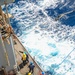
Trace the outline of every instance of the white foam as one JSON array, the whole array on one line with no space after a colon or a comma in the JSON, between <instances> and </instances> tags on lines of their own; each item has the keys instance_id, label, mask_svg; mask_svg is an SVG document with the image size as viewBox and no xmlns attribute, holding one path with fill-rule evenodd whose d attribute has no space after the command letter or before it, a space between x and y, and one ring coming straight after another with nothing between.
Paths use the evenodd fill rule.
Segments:
<instances>
[{"instance_id":1,"label":"white foam","mask_svg":"<svg viewBox=\"0 0 75 75\"><path fill-rule=\"evenodd\" d=\"M46 6L47 7L51 5L53 5L55 7L58 2L58 0L44 0L41 4L42 7L38 6L33 3L26 3L25 1L19 2L19 5L13 4L14 6L10 11L13 15L14 13L14 19L17 21L19 21L17 26L18 28L18 24L22 32L22 35L19 37L23 44L27 49L30 49L27 51L31 51L31 55L34 56L36 55L36 60L40 62L38 63L41 63L43 68L44 68L43 66L45 65L45 69L44 70L46 69L53 64L55 64L59 65L70 52L71 51L72 51L74 47L74 43L72 42L73 40L72 41L72 36L74 36L74 32L75 28L74 30L73 28L68 26L62 25L61 24L58 20L58 22L55 22L50 16L49 18L47 14L44 10ZM58 70L56 69L55 71L58 73L60 73L60 70L62 74L65 73L64 75L73 75L75 72L74 70L74 72L70 72L64 73L68 70L66 69L65 71L64 68L65 62L64 65L62 63ZM66 59L69 61L73 64L75 64L75 60L74 56L75 52L73 55L73 53ZM39 10L43 10L42 11L45 16L45 17L40 16L38 12ZM43 25L48 25L48 27L46 28L41 28L40 25L45 26ZM53 55L50 54L54 52L57 52L57 54L53 56ZM37 32L39 33L35 33L35 30L39 31ZM25 31L21 29L25 28ZM69 68L69 65L66 66ZM67 37L67 39L64 38ZM68 64L68 62L65 63ZM23 15L21 14L24 13ZM23 27L21 26L24 25ZM75 70L75 67L73 67L74 68ZM17 9L17 13L16 11ZM49 29L51 30L48 30ZM55 32L56 31L58 32ZM19 33L18 34L19 36ZM35 54L36 53L38 54Z\"/></svg>"}]
</instances>

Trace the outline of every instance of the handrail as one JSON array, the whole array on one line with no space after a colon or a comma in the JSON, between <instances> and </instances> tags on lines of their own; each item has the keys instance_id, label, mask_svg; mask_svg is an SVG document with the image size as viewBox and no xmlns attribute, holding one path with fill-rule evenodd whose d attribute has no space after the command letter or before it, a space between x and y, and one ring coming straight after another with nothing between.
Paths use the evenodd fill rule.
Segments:
<instances>
[{"instance_id":1,"label":"handrail","mask_svg":"<svg viewBox=\"0 0 75 75\"><path fill-rule=\"evenodd\" d=\"M16 51L20 56L21 57L22 57L20 53L14 48Z\"/></svg>"}]
</instances>

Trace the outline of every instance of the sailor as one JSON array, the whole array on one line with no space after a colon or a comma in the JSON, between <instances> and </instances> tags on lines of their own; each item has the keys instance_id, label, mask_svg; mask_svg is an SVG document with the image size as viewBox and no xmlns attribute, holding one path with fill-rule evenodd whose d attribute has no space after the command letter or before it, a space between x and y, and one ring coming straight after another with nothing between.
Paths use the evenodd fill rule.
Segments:
<instances>
[{"instance_id":1,"label":"sailor","mask_svg":"<svg viewBox=\"0 0 75 75\"><path fill-rule=\"evenodd\" d=\"M31 72L27 72L26 75L32 75Z\"/></svg>"},{"instance_id":2,"label":"sailor","mask_svg":"<svg viewBox=\"0 0 75 75\"><path fill-rule=\"evenodd\" d=\"M13 32L12 27L10 26L8 26L6 30L7 33L12 34Z\"/></svg>"},{"instance_id":3,"label":"sailor","mask_svg":"<svg viewBox=\"0 0 75 75\"><path fill-rule=\"evenodd\" d=\"M26 54L26 63L30 62L29 61L29 57L27 53Z\"/></svg>"},{"instance_id":4,"label":"sailor","mask_svg":"<svg viewBox=\"0 0 75 75\"><path fill-rule=\"evenodd\" d=\"M45 75L45 72L41 72L41 74L39 75Z\"/></svg>"},{"instance_id":5,"label":"sailor","mask_svg":"<svg viewBox=\"0 0 75 75\"><path fill-rule=\"evenodd\" d=\"M11 26L3 26L3 28L1 32L2 34L2 39L7 41L8 43L9 45L10 43L8 39L11 35L12 33L13 35L13 32Z\"/></svg>"},{"instance_id":6,"label":"sailor","mask_svg":"<svg viewBox=\"0 0 75 75\"><path fill-rule=\"evenodd\" d=\"M0 24L0 27L1 33L6 34L12 34L13 32L12 28L10 27L12 26L7 25L9 26L3 25Z\"/></svg>"},{"instance_id":7,"label":"sailor","mask_svg":"<svg viewBox=\"0 0 75 75\"><path fill-rule=\"evenodd\" d=\"M25 52L19 51L19 52L23 54L24 52L26 55L26 63L30 62L29 61L29 57L26 51Z\"/></svg>"},{"instance_id":8,"label":"sailor","mask_svg":"<svg viewBox=\"0 0 75 75\"><path fill-rule=\"evenodd\" d=\"M5 26L1 24L0 25L0 29L1 33L5 32Z\"/></svg>"},{"instance_id":9,"label":"sailor","mask_svg":"<svg viewBox=\"0 0 75 75\"><path fill-rule=\"evenodd\" d=\"M34 62L30 62L29 67L28 65L29 69L29 72L33 73L34 71L34 67L35 67L33 63Z\"/></svg>"},{"instance_id":10,"label":"sailor","mask_svg":"<svg viewBox=\"0 0 75 75\"><path fill-rule=\"evenodd\" d=\"M31 75L31 72L29 72L28 75Z\"/></svg>"},{"instance_id":11,"label":"sailor","mask_svg":"<svg viewBox=\"0 0 75 75\"><path fill-rule=\"evenodd\" d=\"M24 52L22 56L23 65L25 66L26 62L26 54Z\"/></svg>"}]
</instances>

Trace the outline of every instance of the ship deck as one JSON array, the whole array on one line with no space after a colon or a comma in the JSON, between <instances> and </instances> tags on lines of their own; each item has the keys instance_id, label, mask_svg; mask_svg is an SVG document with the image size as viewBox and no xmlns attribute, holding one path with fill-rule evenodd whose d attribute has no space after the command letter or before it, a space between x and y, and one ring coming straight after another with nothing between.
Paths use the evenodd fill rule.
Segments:
<instances>
[{"instance_id":1,"label":"ship deck","mask_svg":"<svg viewBox=\"0 0 75 75\"><path fill-rule=\"evenodd\" d=\"M42 71L41 67L38 65L34 58L31 57L31 56L25 48L21 43L17 37L16 37L13 39L14 43L15 56L16 54L15 58L16 56L17 65L20 65L22 62L21 57L22 59L22 53L18 52L20 51L24 51L22 52L26 51L28 54L29 58L29 62L33 61L31 62L33 62L35 66L33 75L40 75L40 74ZM28 71L29 73L29 68L28 67L29 63L27 63L20 71L21 75L25 75Z\"/></svg>"}]
</instances>

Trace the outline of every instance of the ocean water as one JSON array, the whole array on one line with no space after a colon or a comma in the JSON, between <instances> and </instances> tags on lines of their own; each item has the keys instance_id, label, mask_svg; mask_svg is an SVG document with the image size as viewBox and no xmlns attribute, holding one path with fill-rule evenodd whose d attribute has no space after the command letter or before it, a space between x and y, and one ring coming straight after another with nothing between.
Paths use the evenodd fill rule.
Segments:
<instances>
[{"instance_id":1,"label":"ocean water","mask_svg":"<svg viewBox=\"0 0 75 75\"><path fill-rule=\"evenodd\" d=\"M63 13L69 12L70 11L75 10L75 0L15 0L17 1L8 5L9 12L15 17L11 19L10 20L11 24L14 30L14 31L17 35L20 40L25 47L32 56L33 57L35 57L35 59L44 71L51 75L75 75L75 12L74 12L67 14L57 21L55 21L55 18L59 15Z\"/></svg>"}]
</instances>

